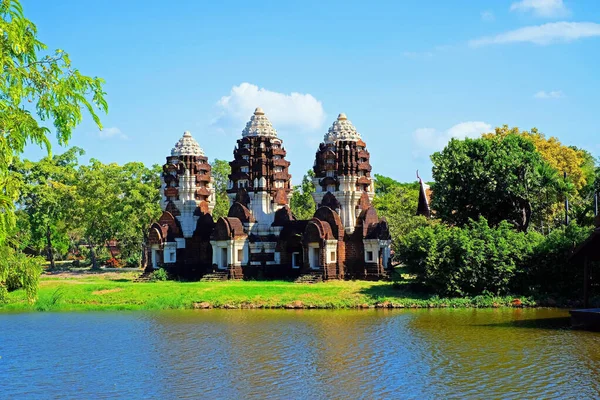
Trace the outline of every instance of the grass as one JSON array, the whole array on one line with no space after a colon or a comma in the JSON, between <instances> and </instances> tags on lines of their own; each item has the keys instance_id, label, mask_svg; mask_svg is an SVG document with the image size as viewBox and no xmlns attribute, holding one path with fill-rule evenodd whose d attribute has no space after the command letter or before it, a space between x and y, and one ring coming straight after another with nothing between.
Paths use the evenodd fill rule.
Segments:
<instances>
[{"instance_id":1,"label":"grass","mask_svg":"<svg viewBox=\"0 0 600 400\"><path fill-rule=\"evenodd\" d=\"M151 310L205 308L360 308L374 307L405 308L463 307L491 307L512 306L514 297L479 296L471 298L444 298L411 292L401 286L395 286L389 282L345 281L332 281L314 284L298 284L286 281L235 281L213 282L179 282L175 281L134 283L133 279L139 274L134 272L108 273L97 273L77 272L42 276L37 301L29 304L23 291L19 290L9 294L7 303L0 305L0 311L67 311L90 310ZM533 299L520 297L523 306L535 306Z\"/></svg>"}]
</instances>

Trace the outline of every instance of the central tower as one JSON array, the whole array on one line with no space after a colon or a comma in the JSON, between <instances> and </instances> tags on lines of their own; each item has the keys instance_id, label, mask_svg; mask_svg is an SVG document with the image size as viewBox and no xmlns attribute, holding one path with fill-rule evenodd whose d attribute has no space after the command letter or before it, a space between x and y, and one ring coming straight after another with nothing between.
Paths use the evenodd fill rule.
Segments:
<instances>
[{"instance_id":1,"label":"central tower","mask_svg":"<svg viewBox=\"0 0 600 400\"><path fill-rule=\"evenodd\" d=\"M286 152L282 145L282 140L277 137L277 133L261 108L255 108L254 113L242 132L242 138L237 141L237 145L234 150L234 160L230 162L231 170L227 190L231 206L235 202L239 202L248 208L255 219L257 224L264 227L270 226L274 221L275 212L288 204L292 193L291 178L288 172L290 163L285 160Z\"/></svg>"},{"instance_id":2,"label":"central tower","mask_svg":"<svg viewBox=\"0 0 600 400\"><path fill-rule=\"evenodd\" d=\"M318 206L326 206L337 211L340 216L344 229L348 233L352 233L355 228L358 216L361 210L359 203L362 197L367 196L370 204L374 196L374 186L370 175L371 167L369 160L370 156L365 143L351 121L347 119L345 114L341 113L325 135L323 143L321 143L317 152L314 167L315 176L313 182L316 188L313 198Z\"/></svg>"}]
</instances>

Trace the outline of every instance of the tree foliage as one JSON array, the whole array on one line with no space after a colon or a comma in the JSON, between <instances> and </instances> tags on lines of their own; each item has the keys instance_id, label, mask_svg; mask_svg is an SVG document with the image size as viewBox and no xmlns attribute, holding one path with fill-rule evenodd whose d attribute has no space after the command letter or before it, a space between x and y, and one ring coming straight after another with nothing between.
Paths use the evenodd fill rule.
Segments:
<instances>
[{"instance_id":1,"label":"tree foliage","mask_svg":"<svg viewBox=\"0 0 600 400\"><path fill-rule=\"evenodd\" d=\"M583 279L583 269L580 262L574 262L571 258L574 248L585 241L591 233L591 227L581 227L574 222L566 226L559 227L548 234L534 249L527 263L523 266L523 278L519 291L532 291L538 293L548 293L564 295L571 297L581 290Z\"/></svg>"},{"instance_id":2,"label":"tree foliage","mask_svg":"<svg viewBox=\"0 0 600 400\"><path fill-rule=\"evenodd\" d=\"M227 195L227 184L229 180L229 176L231 172L231 168L228 162L223 160L215 159L211 165L211 175L213 179L213 184L215 192L215 206L212 214L215 220L221 217L226 217L229 210L229 199Z\"/></svg>"},{"instance_id":3,"label":"tree foliage","mask_svg":"<svg viewBox=\"0 0 600 400\"><path fill-rule=\"evenodd\" d=\"M54 270L55 252L66 253L69 248L69 231L72 227L71 215L75 204L75 182L78 162L77 157L83 154L83 150L75 147L62 154L44 158L37 162L28 161L16 162L13 168L20 176L23 182L19 206L27 215L29 231L28 246L34 250L45 253Z\"/></svg>"},{"instance_id":4,"label":"tree foliage","mask_svg":"<svg viewBox=\"0 0 600 400\"><path fill-rule=\"evenodd\" d=\"M418 182L410 183L400 183L391 178L376 174L375 177L375 196L373 200L373 205L380 217L385 217L389 226L392 239L392 249L397 253L402 238L415 229L428 223L425 217L415 215L417 208L420 188Z\"/></svg>"},{"instance_id":5,"label":"tree foliage","mask_svg":"<svg viewBox=\"0 0 600 400\"><path fill-rule=\"evenodd\" d=\"M520 131L517 127L509 128L507 124L502 127L497 127L494 133L484 135L484 137L491 138L495 137L504 138L510 135L518 135L530 140L546 162L561 175L566 172L568 181L572 183L577 191L585 186L590 178L590 171L593 176L593 169L589 171L589 164L586 164L586 156L584 152L576 148L565 146L555 137L546 138L544 134L533 128L529 131Z\"/></svg>"},{"instance_id":6,"label":"tree foliage","mask_svg":"<svg viewBox=\"0 0 600 400\"><path fill-rule=\"evenodd\" d=\"M470 221L463 227L453 227L442 224L420 227L402 238L399 252L400 258L410 273L414 274L419 283L439 294L454 296L475 295L489 293L498 295L509 293L514 286L515 280L536 245L541 242L542 236L534 232L530 233L516 232L510 224L504 221L491 228L485 218L481 217L476 221Z\"/></svg>"},{"instance_id":7,"label":"tree foliage","mask_svg":"<svg viewBox=\"0 0 600 400\"><path fill-rule=\"evenodd\" d=\"M316 205L312 196L315 190L314 184L312 180L314 177L314 171L311 169L304 175L301 184L295 186L290 201L290 208L293 214L297 219L304 220L308 220L312 218L316 210Z\"/></svg>"},{"instance_id":8,"label":"tree foliage","mask_svg":"<svg viewBox=\"0 0 600 400\"><path fill-rule=\"evenodd\" d=\"M5 258L0 264L0 290L6 289L6 277L14 273L17 269L26 268L19 273L31 300L35 297L36 281L26 278L38 270L38 259L25 259L17 266L5 260L23 256L16 252L19 245L6 240L9 231L15 226L15 205L19 195L21 181L9 170L15 157L22 153L27 143L34 143L46 148L50 152L49 135L52 127L60 144L66 144L70 138L73 130L83 119L82 109L86 109L100 129L101 125L97 111L107 111L102 79L84 75L72 65L68 54L61 49L47 53L47 47L38 39L36 25L26 18L19 0L0 0L0 62L2 69L0 83L0 245L8 248L1 248Z\"/></svg>"},{"instance_id":9,"label":"tree foliage","mask_svg":"<svg viewBox=\"0 0 600 400\"><path fill-rule=\"evenodd\" d=\"M159 167L155 166L151 169L146 168L142 163L133 162L120 166L116 164L104 164L92 158L89 165L81 166L77 174L77 199L75 211L73 217L83 239L86 243L90 252L91 261L94 268L100 267L95 253L98 246L106 246L110 240L118 240L122 250L127 256L142 254L142 247L149 224L160 216L159 196Z\"/></svg>"},{"instance_id":10,"label":"tree foliage","mask_svg":"<svg viewBox=\"0 0 600 400\"><path fill-rule=\"evenodd\" d=\"M543 193L558 185L555 171L547 166L531 141L515 134L509 134L505 136L462 140L452 139L442 152L437 152L431 156L433 163L433 177L435 181L432 186L433 193L432 208L443 221L461 226L467 224L470 219L477 219L481 216L485 217L491 225L496 226L506 219L520 230L527 231L534 211L543 212L535 206L545 207L543 203L538 200L544 197ZM552 185L548 185L548 180L552 181Z\"/></svg>"},{"instance_id":11,"label":"tree foliage","mask_svg":"<svg viewBox=\"0 0 600 400\"><path fill-rule=\"evenodd\" d=\"M47 47L38 39L36 26L24 16L22 8L18 0L1 0L0 5L0 62L2 66L2 79L0 79L0 182L2 190L0 194L0 210L4 216L0 228L0 241L7 227L6 223L12 222L13 201L17 199L18 189L15 181L10 179L6 169L12 163L13 157L23 152L26 143L31 142L45 147L50 151L50 143L48 137L51 131L43 122L52 122L59 144L66 144L70 138L72 131L83 119L82 109L86 109L101 129L101 124L96 110L107 111L101 79L85 76L72 66L69 56L62 50L56 50L52 55L45 55Z\"/></svg>"}]
</instances>

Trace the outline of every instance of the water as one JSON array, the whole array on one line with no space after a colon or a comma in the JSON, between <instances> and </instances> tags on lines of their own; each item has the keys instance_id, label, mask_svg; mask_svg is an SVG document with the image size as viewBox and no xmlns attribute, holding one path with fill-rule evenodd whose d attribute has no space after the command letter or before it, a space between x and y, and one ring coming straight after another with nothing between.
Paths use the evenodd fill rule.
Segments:
<instances>
[{"instance_id":1,"label":"water","mask_svg":"<svg viewBox=\"0 0 600 400\"><path fill-rule=\"evenodd\" d=\"M349 399L402 398L597 398L600 393L600 334L568 329L568 314L565 310L537 309L443 310L365 310L361 311L273 310L210 310L155 312L42 313L0 314L0 398L102 398L222 398Z\"/></svg>"}]
</instances>

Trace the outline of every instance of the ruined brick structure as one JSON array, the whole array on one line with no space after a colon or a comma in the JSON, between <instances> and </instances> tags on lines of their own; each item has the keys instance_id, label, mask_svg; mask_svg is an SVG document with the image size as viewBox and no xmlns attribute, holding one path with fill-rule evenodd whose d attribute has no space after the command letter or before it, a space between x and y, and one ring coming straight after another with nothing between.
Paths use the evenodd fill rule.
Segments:
<instances>
[{"instance_id":1,"label":"ruined brick structure","mask_svg":"<svg viewBox=\"0 0 600 400\"><path fill-rule=\"evenodd\" d=\"M283 142L262 110L258 107L244 129L234 151L227 191L230 202L229 215L214 222L211 215L215 203L209 164L197 142L186 132L176 145L163 168L161 205L164 211L162 217L150 227L151 269L161 266L181 274L200 276L207 273L223 271L232 279L248 277L281 278L307 274L320 275L324 279L341 279L345 278L378 279L386 276L390 261L390 236L387 221L379 218L371 203L374 193L369 154L360 135L344 114L340 114L327 133L317 152L314 167L316 192L312 195L318 207L311 220L296 220L289 207L292 188Z\"/></svg>"}]
</instances>

